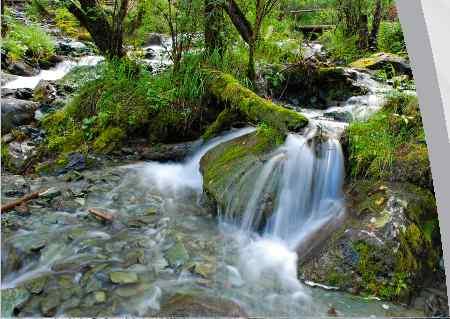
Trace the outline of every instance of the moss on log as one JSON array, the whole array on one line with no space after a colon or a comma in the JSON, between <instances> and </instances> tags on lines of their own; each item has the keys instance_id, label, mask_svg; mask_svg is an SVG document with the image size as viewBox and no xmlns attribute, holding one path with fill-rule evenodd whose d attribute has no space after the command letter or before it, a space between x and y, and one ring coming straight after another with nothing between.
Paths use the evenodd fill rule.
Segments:
<instances>
[{"instance_id":1,"label":"moss on log","mask_svg":"<svg viewBox=\"0 0 450 319\"><path fill-rule=\"evenodd\" d=\"M308 119L296 112L275 104L270 101L259 96L249 89L243 86L232 76L216 70L206 69L205 71L209 92L221 102L226 103L232 109L246 116L249 121L256 123L264 123L277 129L283 132L292 131L296 132L308 124Z\"/></svg>"}]
</instances>

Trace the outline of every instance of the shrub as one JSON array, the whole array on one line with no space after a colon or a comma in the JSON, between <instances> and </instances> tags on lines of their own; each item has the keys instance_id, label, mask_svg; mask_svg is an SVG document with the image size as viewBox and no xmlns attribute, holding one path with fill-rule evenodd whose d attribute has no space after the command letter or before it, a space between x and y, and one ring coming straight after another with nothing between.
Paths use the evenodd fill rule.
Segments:
<instances>
[{"instance_id":1,"label":"shrub","mask_svg":"<svg viewBox=\"0 0 450 319\"><path fill-rule=\"evenodd\" d=\"M15 21L11 21L9 24L9 30L5 38L2 42L3 46L8 53L8 56L14 61L27 57L31 58L34 62L47 59L55 53L55 40L42 29L38 26L33 24L31 25L25 25Z\"/></svg>"},{"instance_id":2,"label":"shrub","mask_svg":"<svg viewBox=\"0 0 450 319\"><path fill-rule=\"evenodd\" d=\"M331 56L335 61L339 61L347 64L361 57L362 53L357 46L357 36L355 35L349 36L345 35L343 29L339 27L335 28L337 29L327 31L322 35L321 40Z\"/></svg>"},{"instance_id":3,"label":"shrub","mask_svg":"<svg viewBox=\"0 0 450 319\"><path fill-rule=\"evenodd\" d=\"M381 23L379 32L378 37L378 49L385 52L389 52L399 54L406 54L406 46L400 22L388 22L386 21Z\"/></svg>"},{"instance_id":4,"label":"shrub","mask_svg":"<svg viewBox=\"0 0 450 319\"><path fill-rule=\"evenodd\" d=\"M350 125L347 132L349 147L349 167L351 176L358 177L377 178L412 182L428 188L432 187L428 156L417 98L403 93L395 93L390 96L381 110L365 122L355 122Z\"/></svg>"}]
</instances>

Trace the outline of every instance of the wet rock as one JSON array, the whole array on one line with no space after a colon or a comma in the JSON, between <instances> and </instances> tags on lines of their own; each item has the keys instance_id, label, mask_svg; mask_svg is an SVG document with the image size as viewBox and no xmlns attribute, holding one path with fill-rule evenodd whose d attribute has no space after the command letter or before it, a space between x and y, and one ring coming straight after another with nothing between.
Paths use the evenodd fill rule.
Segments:
<instances>
[{"instance_id":1,"label":"wet rock","mask_svg":"<svg viewBox=\"0 0 450 319\"><path fill-rule=\"evenodd\" d=\"M128 298L141 294L145 291L150 289L154 286L150 284L129 284L131 285L127 285L121 286L114 290L114 293L119 296L124 298Z\"/></svg>"},{"instance_id":2,"label":"wet rock","mask_svg":"<svg viewBox=\"0 0 450 319\"><path fill-rule=\"evenodd\" d=\"M146 42L145 43L146 46L156 45L159 46L163 44L164 40L162 35L157 33L150 33L148 37Z\"/></svg>"},{"instance_id":3,"label":"wet rock","mask_svg":"<svg viewBox=\"0 0 450 319\"><path fill-rule=\"evenodd\" d=\"M57 291L53 291L51 292L45 296L43 298L40 305L40 309L43 315L48 316L54 316L56 313L57 308L60 304L61 303L61 299L60 295Z\"/></svg>"},{"instance_id":4,"label":"wet rock","mask_svg":"<svg viewBox=\"0 0 450 319\"><path fill-rule=\"evenodd\" d=\"M140 156L142 159L156 161L179 161L185 158L193 150L195 146L195 142L185 142L187 143L170 144L166 144L156 145L151 147L145 148L140 151Z\"/></svg>"},{"instance_id":5,"label":"wet rock","mask_svg":"<svg viewBox=\"0 0 450 319\"><path fill-rule=\"evenodd\" d=\"M171 297L162 305L158 316L164 316L196 317L247 317L246 312L237 304L233 301L221 298L202 295L194 295L178 293Z\"/></svg>"},{"instance_id":6,"label":"wet rock","mask_svg":"<svg viewBox=\"0 0 450 319\"><path fill-rule=\"evenodd\" d=\"M276 97L282 100L293 101L296 106L300 105L307 106L312 108L325 109L330 106L335 105L340 101L345 101L352 96L357 95L363 95L366 90L355 83L355 74L344 68L334 67L321 67L313 63L305 63L290 67L285 67L281 65L274 65L263 71L263 76L268 79L268 95Z\"/></svg>"},{"instance_id":7,"label":"wet rock","mask_svg":"<svg viewBox=\"0 0 450 319\"><path fill-rule=\"evenodd\" d=\"M138 281L138 277L136 273L130 272L119 271L109 272L109 277L111 281L112 282L118 284L124 284L137 283Z\"/></svg>"},{"instance_id":8,"label":"wet rock","mask_svg":"<svg viewBox=\"0 0 450 319\"><path fill-rule=\"evenodd\" d=\"M36 155L36 147L32 141L29 140L21 142L12 142L8 144L8 151L9 157L8 168L18 172L21 172L32 158Z\"/></svg>"},{"instance_id":9,"label":"wet rock","mask_svg":"<svg viewBox=\"0 0 450 319\"><path fill-rule=\"evenodd\" d=\"M26 289L22 288L12 288L6 289L1 290L1 315L3 318L10 317L14 317L14 310L19 308L24 305L29 298L30 294Z\"/></svg>"},{"instance_id":10,"label":"wet rock","mask_svg":"<svg viewBox=\"0 0 450 319\"><path fill-rule=\"evenodd\" d=\"M342 110L334 109L335 110L325 112L324 115L324 116L329 117L337 121L346 122L350 122L353 120L353 116L352 113L346 110Z\"/></svg>"},{"instance_id":11,"label":"wet rock","mask_svg":"<svg viewBox=\"0 0 450 319\"><path fill-rule=\"evenodd\" d=\"M33 93L33 97L34 101L41 103L47 104L51 104L57 97L57 91L54 83L51 82L46 80L41 80L37 85L34 90Z\"/></svg>"},{"instance_id":12,"label":"wet rock","mask_svg":"<svg viewBox=\"0 0 450 319\"><path fill-rule=\"evenodd\" d=\"M213 263L201 262L203 263L195 263L191 268L191 272L192 272L202 277L207 279L212 277L215 273L216 269L216 265Z\"/></svg>"},{"instance_id":13,"label":"wet rock","mask_svg":"<svg viewBox=\"0 0 450 319\"><path fill-rule=\"evenodd\" d=\"M354 68L363 68L367 69L376 70L393 67L395 70L397 75L400 74L404 74L412 76L412 71L411 67L409 63L406 59L394 54L390 53L385 53L381 52L373 55L367 58L363 58L353 62L350 66Z\"/></svg>"},{"instance_id":14,"label":"wet rock","mask_svg":"<svg viewBox=\"0 0 450 319\"><path fill-rule=\"evenodd\" d=\"M33 90L29 88L10 89L6 88L2 88L2 97L5 98L15 98L23 100L30 100L33 96Z\"/></svg>"},{"instance_id":15,"label":"wet rock","mask_svg":"<svg viewBox=\"0 0 450 319\"><path fill-rule=\"evenodd\" d=\"M147 59L152 59L156 57L156 54L153 49L149 48L145 48L144 51L144 57Z\"/></svg>"},{"instance_id":16,"label":"wet rock","mask_svg":"<svg viewBox=\"0 0 450 319\"><path fill-rule=\"evenodd\" d=\"M97 291L93 293L94 301L95 299L95 304L102 303L106 302L107 296L105 291Z\"/></svg>"},{"instance_id":17,"label":"wet rock","mask_svg":"<svg viewBox=\"0 0 450 319\"><path fill-rule=\"evenodd\" d=\"M56 50L57 54L66 56L69 55L74 56L78 56L86 53L89 52L89 48L83 43L82 42L74 41L66 40L68 41L58 41L57 44Z\"/></svg>"},{"instance_id":18,"label":"wet rock","mask_svg":"<svg viewBox=\"0 0 450 319\"><path fill-rule=\"evenodd\" d=\"M439 259L439 231L435 201L430 191L411 185L369 181L358 181L349 186L348 194L351 210L347 220L331 237L326 243L300 262L299 269L305 280L338 287L343 290L359 293L372 294L388 300L407 301L434 271Z\"/></svg>"},{"instance_id":19,"label":"wet rock","mask_svg":"<svg viewBox=\"0 0 450 319\"><path fill-rule=\"evenodd\" d=\"M39 70L34 68L28 64L19 61L19 62L12 63L12 64L8 66L8 70L10 74L21 76L34 76L38 74Z\"/></svg>"},{"instance_id":20,"label":"wet rock","mask_svg":"<svg viewBox=\"0 0 450 319\"><path fill-rule=\"evenodd\" d=\"M47 70L54 67L59 63L63 62L65 58L59 55L52 55L52 56L45 60L41 60L39 61L39 65L41 69Z\"/></svg>"},{"instance_id":21,"label":"wet rock","mask_svg":"<svg viewBox=\"0 0 450 319\"><path fill-rule=\"evenodd\" d=\"M251 133L249 134L225 143L219 145L211 150L201 159L200 166L200 170L203 176L203 186L211 207L210 211L216 214L217 210L214 206L224 209L230 207L227 213L230 217L240 220L254 192L255 182L261 174L265 162L271 153L279 144L283 137L278 138L276 134L269 136L264 136L263 134ZM278 183L281 165L284 158L280 156L278 160L274 163L273 172L269 177L264 186L263 193L267 194L259 204L259 209L264 212L262 217L254 226L255 229L262 229L272 212L269 208L273 205L271 198L276 198L275 192ZM240 154L236 157L232 154Z\"/></svg>"},{"instance_id":22,"label":"wet rock","mask_svg":"<svg viewBox=\"0 0 450 319\"><path fill-rule=\"evenodd\" d=\"M127 253L125 257L125 266L128 267L132 265L139 264L145 264L145 254L143 249L135 249L137 250L133 250Z\"/></svg>"},{"instance_id":23,"label":"wet rock","mask_svg":"<svg viewBox=\"0 0 450 319\"><path fill-rule=\"evenodd\" d=\"M64 174L68 172L76 170L77 171L81 171L85 169L86 167L86 161L84 155L80 153L75 152L68 155L68 164L63 168L58 171L59 174Z\"/></svg>"},{"instance_id":24,"label":"wet rock","mask_svg":"<svg viewBox=\"0 0 450 319\"><path fill-rule=\"evenodd\" d=\"M167 260L170 266L174 268L177 268L185 264L189 259L189 255L184 245L179 241L177 241L172 247L168 249L165 255L165 257Z\"/></svg>"},{"instance_id":25,"label":"wet rock","mask_svg":"<svg viewBox=\"0 0 450 319\"><path fill-rule=\"evenodd\" d=\"M13 129L21 125L27 124L33 121L34 117L34 113L39 104L31 101L21 100L13 98L2 98L1 101L2 134L5 134L9 132Z\"/></svg>"},{"instance_id":26,"label":"wet rock","mask_svg":"<svg viewBox=\"0 0 450 319\"><path fill-rule=\"evenodd\" d=\"M7 182L6 183L4 179L2 179L2 190L4 195L8 197L21 197L30 192L30 186L22 175L10 175L12 180L12 182ZM3 174L2 178L5 178Z\"/></svg>"},{"instance_id":27,"label":"wet rock","mask_svg":"<svg viewBox=\"0 0 450 319\"><path fill-rule=\"evenodd\" d=\"M51 200L61 195L61 190L55 187L50 187L50 188L45 191L45 192L41 194L40 198L42 199Z\"/></svg>"},{"instance_id":28,"label":"wet rock","mask_svg":"<svg viewBox=\"0 0 450 319\"><path fill-rule=\"evenodd\" d=\"M24 285L29 292L33 294L38 294L42 292L46 285L48 281L48 276L45 275L28 281L24 284Z\"/></svg>"}]
</instances>

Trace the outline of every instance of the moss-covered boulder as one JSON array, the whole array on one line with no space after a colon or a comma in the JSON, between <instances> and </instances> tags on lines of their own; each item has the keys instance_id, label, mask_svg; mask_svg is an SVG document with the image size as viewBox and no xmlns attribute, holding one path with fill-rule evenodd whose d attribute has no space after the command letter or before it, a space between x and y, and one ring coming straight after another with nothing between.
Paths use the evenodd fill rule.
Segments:
<instances>
[{"instance_id":1,"label":"moss-covered boulder","mask_svg":"<svg viewBox=\"0 0 450 319\"><path fill-rule=\"evenodd\" d=\"M366 58L362 58L350 64L351 67L356 68L362 69L377 70L389 68L393 68L396 74L404 74L412 76L412 71L411 67L409 63L406 59L394 54L390 53L386 53L380 52Z\"/></svg>"},{"instance_id":2,"label":"moss-covered boulder","mask_svg":"<svg viewBox=\"0 0 450 319\"><path fill-rule=\"evenodd\" d=\"M203 175L204 191L221 212L228 214L227 218L239 220L241 219L246 207L255 191L255 184L262 171L264 164L270 157L271 152L284 142L284 135L274 129L267 126L261 126L254 132L228 142L219 145L208 152L201 160L201 171ZM262 211L263 218L260 220L258 225L253 225L256 229L263 227L265 222L272 211L275 198L275 192L278 180L277 176L280 172L280 165L275 165L268 178L264 186L266 189L262 192L265 194L258 205ZM280 160L277 164L281 164L281 157Z\"/></svg>"},{"instance_id":3,"label":"moss-covered boulder","mask_svg":"<svg viewBox=\"0 0 450 319\"><path fill-rule=\"evenodd\" d=\"M331 105L336 105L354 95L360 95L365 93L365 89L355 85L355 74L343 68L337 67L320 67L314 64L301 64L286 66L274 65L264 71L263 75L267 81L268 94L274 98L284 100L297 106L304 106L322 109L326 108Z\"/></svg>"},{"instance_id":4,"label":"moss-covered boulder","mask_svg":"<svg viewBox=\"0 0 450 319\"><path fill-rule=\"evenodd\" d=\"M177 293L169 298L161 307L158 317L239 317L246 318L247 316L246 312L237 304L233 301L217 297L194 294Z\"/></svg>"},{"instance_id":5,"label":"moss-covered boulder","mask_svg":"<svg viewBox=\"0 0 450 319\"><path fill-rule=\"evenodd\" d=\"M440 255L441 257L439 227L435 201L433 195L429 191L410 184L377 182L372 180L360 180L352 183L348 188L347 192L350 202L349 216L346 222L313 257L303 262L299 269L304 279L329 285L358 294L374 295L388 300L401 301L409 301L423 283L425 278L437 270Z\"/></svg>"}]
</instances>

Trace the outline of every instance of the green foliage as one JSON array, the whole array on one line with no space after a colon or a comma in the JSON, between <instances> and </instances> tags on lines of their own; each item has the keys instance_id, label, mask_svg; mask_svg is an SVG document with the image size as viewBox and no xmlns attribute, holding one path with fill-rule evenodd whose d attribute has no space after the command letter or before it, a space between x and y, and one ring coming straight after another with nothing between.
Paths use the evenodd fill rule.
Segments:
<instances>
[{"instance_id":1,"label":"green foliage","mask_svg":"<svg viewBox=\"0 0 450 319\"><path fill-rule=\"evenodd\" d=\"M14 61L27 57L36 62L40 60L46 60L55 53L55 40L37 25L32 24L26 25L9 17L5 17L8 21L8 32L6 36L2 41L2 46L7 52L9 57Z\"/></svg>"},{"instance_id":2,"label":"green foliage","mask_svg":"<svg viewBox=\"0 0 450 319\"><path fill-rule=\"evenodd\" d=\"M71 37L78 37L80 32L80 24L78 20L65 8L57 8L54 12L55 15L54 20L57 28L61 30L62 32Z\"/></svg>"},{"instance_id":3,"label":"green foliage","mask_svg":"<svg viewBox=\"0 0 450 319\"><path fill-rule=\"evenodd\" d=\"M378 37L378 42L377 44L380 51L406 55L406 46L400 22L389 22L385 21L381 23L379 32Z\"/></svg>"},{"instance_id":4,"label":"green foliage","mask_svg":"<svg viewBox=\"0 0 450 319\"><path fill-rule=\"evenodd\" d=\"M363 56L363 53L358 49L357 44L357 35L347 35L342 28L338 27L333 30L326 31L321 37L321 40L328 51L330 55L335 61L339 61L347 64Z\"/></svg>"},{"instance_id":5,"label":"green foliage","mask_svg":"<svg viewBox=\"0 0 450 319\"><path fill-rule=\"evenodd\" d=\"M429 169L426 147L421 136L423 136L423 129L419 110L416 97L405 94L399 93L394 93L388 99L382 110L377 113L368 120L364 122L356 122L351 124L348 129L349 147L349 164L352 177L362 177L385 178L392 177L393 173L398 171L398 166L409 165L413 159L408 160L409 156L405 150L414 147L421 149L414 153L417 158L418 154L423 161L419 163L414 162L414 168L410 167L413 171L409 173L414 175L423 170L428 171Z\"/></svg>"}]
</instances>

